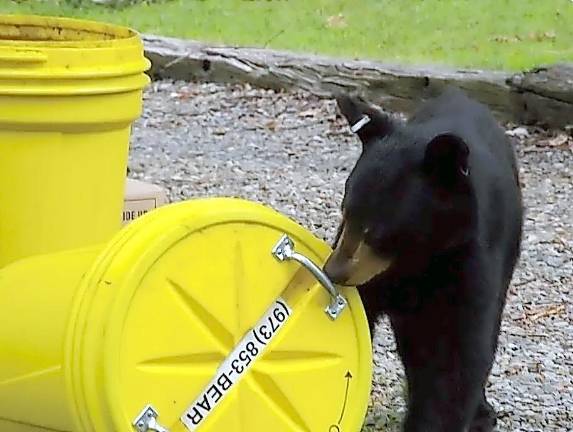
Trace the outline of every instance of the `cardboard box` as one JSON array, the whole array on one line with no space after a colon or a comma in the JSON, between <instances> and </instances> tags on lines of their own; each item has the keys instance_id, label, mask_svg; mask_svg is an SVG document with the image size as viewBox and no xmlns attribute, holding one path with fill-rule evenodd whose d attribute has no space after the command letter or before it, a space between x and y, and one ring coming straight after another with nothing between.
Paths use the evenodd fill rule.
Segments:
<instances>
[{"instance_id":1,"label":"cardboard box","mask_svg":"<svg viewBox=\"0 0 573 432\"><path fill-rule=\"evenodd\" d=\"M166 191L162 188L156 185L133 179L128 178L126 182L126 188L124 202L124 208L122 218L123 225L127 224L146 213L167 203L167 198Z\"/></svg>"}]
</instances>

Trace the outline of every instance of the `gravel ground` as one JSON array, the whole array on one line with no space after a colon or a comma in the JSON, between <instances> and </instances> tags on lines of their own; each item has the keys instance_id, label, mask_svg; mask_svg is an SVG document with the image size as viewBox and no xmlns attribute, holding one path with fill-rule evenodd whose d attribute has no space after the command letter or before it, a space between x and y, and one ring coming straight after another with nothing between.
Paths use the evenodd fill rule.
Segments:
<instances>
[{"instance_id":1,"label":"gravel ground","mask_svg":"<svg viewBox=\"0 0 573 432\"><path fill-rule=\"evenodd\" d=\"M130 176L166 186L171 201L207 196L235 196L265 203L293 218L324 239L332 241L338 220L344 182L359 153L359 143L336 113L335 103L300 93L279 93L240 86L203 85L173 82L155 82L145 94L145 113L135 126L130 159ZM518 145L527 214L522 257L510 291L499 351L490 382L489 397L500 414L499 431L573 431L573 250L573 139L567 136L507 125ZM372 400L364 431L382 430L397 431L399 420L404 413L402 371L388 324L383 319L375 339L375 381Z\"/></svg>"}]
</instances>

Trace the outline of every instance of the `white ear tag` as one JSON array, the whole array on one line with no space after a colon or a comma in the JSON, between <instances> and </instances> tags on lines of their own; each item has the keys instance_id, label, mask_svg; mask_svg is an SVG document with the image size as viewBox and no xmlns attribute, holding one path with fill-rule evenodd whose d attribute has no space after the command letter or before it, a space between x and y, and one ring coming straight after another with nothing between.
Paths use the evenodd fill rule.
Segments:
<instances>
[{"instance_id":1,"label":"white ear tag","mask_svg":"<svg viewBox=\"0 0 573 432\"><path fill-rule=\"evenodd\" d=\"M363 117L353 125L351 127L351 131L354 133L356 133L363 127L371 121L371 118L367 115L363 115Z\"/></svg>"}]
</instances>

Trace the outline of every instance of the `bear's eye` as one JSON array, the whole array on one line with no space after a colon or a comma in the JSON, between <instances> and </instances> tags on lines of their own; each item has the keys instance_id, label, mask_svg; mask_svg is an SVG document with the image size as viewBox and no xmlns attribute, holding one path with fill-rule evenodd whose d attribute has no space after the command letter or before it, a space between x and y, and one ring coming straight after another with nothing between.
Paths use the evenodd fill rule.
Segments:
<instances>
[{"instance_id":1,"label":"bear's eye","mask_svg":"<svg viewBox=\"0 0 573 432\"><path fill-rule=\"evenodd\" d=\"M370 227L368 227L363 230L363 236L365 243L370 244L371 244L375 243L376 239L374 233L375 235L375 230L374 230Z\"/></svg>"},{"instance_id":2,"label":"bear's eye","mask_svg":"<svg viewBox=\"0 0 573 432\"><path fill-rule=\"evenodd\" d=\"M375 225L371 225L367 227L364 231L364 239L365 243L373 247L377 247L380 243L384 241L384 239L387 235L387 224L382 224L379 220Z\"/></svg>"}]
</instances>

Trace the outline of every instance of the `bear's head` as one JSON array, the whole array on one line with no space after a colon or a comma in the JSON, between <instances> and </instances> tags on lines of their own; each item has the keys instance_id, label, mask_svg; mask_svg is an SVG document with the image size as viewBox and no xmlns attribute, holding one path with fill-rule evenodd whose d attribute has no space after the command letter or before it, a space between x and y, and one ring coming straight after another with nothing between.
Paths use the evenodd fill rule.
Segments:
<instances>
[{"instance_id":1,"label":"bear's head","mask_svg":"<svg viewBox=\"0 0 573 432\"><path fill-rule=\"evenodd\" d=\"M325 272L333 282L343 285L361 285L392 268L407 268L410 263L429 260L434 256L468 241L474 224L475 208L469 170L469 148L462 138L447 130L437 132L421 125L393 121L389 116L357 97L339 94L336 98L340 110L362 143L362 152L346 182L342 208L342 222L339 228L334 250L324 266Z\"/></svg>"}]
</instances>

